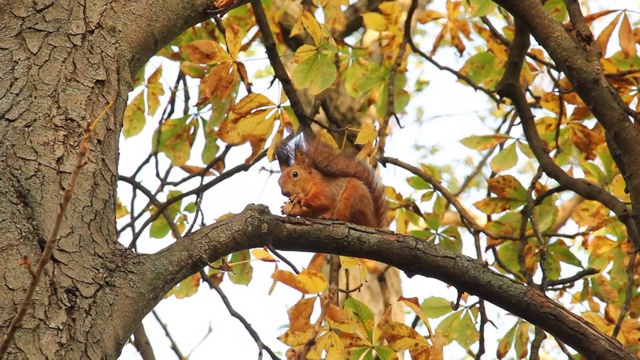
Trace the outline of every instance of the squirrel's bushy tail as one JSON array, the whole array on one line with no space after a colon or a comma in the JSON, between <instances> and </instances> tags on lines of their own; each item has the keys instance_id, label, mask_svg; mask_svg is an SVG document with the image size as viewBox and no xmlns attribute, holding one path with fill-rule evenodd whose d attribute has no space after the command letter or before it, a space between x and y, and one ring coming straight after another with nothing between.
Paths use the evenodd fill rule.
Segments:
<instances>
[{"instance_id":1,"label":"squirrel's bushy tail","mask_svg":"<svg viewBox=\"0 0 640 360\"><path fill-rule=\"evenodd\" d=\"M305 137L305 141L295 141L295 147L304 146L304 150L313 163L313 167L317 169L326 176L335 177L349 177L358 179L366 186L371 194L378 226L380 228L388 228L387 204L384 192L384 187L376 174L374 169L367 165L364 161L360 161L349 155L340 152L324 142L317 140L310 140Z\"/></svg>"}]
</instances>

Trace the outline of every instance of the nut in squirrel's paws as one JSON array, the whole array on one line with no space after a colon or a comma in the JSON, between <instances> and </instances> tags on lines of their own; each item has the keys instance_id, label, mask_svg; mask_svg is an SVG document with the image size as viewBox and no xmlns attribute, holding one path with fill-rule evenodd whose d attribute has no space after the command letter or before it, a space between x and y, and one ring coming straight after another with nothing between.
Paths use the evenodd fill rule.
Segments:
<instances>
[{"instance_id":1,"label":"nut in squirrel's paws","mask_svg":"<svg viewBox=\"0 0 640 360\"><path fill-rule=\"evenodd\" d=\"M302 209L302 204L298 201L294 201L294 199L291 199L281 207L281 210L283 215L294 216L300 216L302 213L303 207Z\"/></svg>"}]
</instances>

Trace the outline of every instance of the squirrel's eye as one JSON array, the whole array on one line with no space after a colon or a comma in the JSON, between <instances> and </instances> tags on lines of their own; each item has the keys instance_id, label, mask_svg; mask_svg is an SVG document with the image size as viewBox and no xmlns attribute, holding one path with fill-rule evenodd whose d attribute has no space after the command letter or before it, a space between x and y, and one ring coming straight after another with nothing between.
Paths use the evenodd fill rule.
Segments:
<instances>
[{"instance_id":1,"label":"squirrel's eye","mask_svg":"<svg viewBox=\"0 0 640 360\"><path fill-rule=\"evenodd\" d=\"M292 177L296 178L300 175L299 174L297 171L293 171L292 173Z\"/></svg>"}]
</instances>

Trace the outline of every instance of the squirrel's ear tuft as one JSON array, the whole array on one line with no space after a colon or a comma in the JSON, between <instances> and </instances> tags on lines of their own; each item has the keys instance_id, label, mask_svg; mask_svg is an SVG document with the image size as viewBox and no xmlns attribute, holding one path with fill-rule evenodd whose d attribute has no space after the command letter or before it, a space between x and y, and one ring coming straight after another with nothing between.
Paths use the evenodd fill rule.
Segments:
<instances>
[{"instance_id":1,"label":"squirrel's ear tuft","mask_svg":"<svg viewBox=\"0 0 640 360\"><path fill-rule=\"evenodd\" d=\"M281 168L282 167L287 167L293 165L294 159L294 150L289 142L283 142L278 144L276 148L276 157Z\"/></svg>"}]
</instances>

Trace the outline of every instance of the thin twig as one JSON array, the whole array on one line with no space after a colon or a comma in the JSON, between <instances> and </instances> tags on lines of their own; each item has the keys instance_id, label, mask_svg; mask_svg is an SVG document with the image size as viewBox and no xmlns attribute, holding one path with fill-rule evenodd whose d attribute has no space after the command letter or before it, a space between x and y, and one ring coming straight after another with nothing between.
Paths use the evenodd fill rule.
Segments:
<instances>
[{"instance_id":1,"label":"thin twig","mask_svg":"<svg viewBox=\"0 0 640 360\"><path fill-rule=\"evenodd\" d=\"M618 334L621 329L622 323L626 315L630 308L633 297L633 292L635 288L634 275L635 277L635 267L636 269L635 260L637 255L637 251L633 251L629 257L629 263L627 267L627 285L625 295L625 300L621 308L619 316L616 322L616 324L612 333L612 338L617 338Z\"/></svg>"},{"instance_id":2,"label":"thin twig","mask_svg":"<svg viewBox=\"0 0 640 360\"><path fill-rule=\"evenodd\" d=\"M268 58L274 70L276 76L282 85L283 89L289 100L292 109L299 121L301 127L305 133L311 133L311 130L307 113L302 104L295 88L283 64L277 51L276 44L272 33L270 29L268 20L263 8L260 0L252 0L251 2L256 22L260 31Z\"/></svg>"},{"instance_id":3,"label":"thin twig","mask_svg":"<svg viewBox=\"0 0 640 360\"><path fill-rule=\"evenodd\" d=\"M231 316L237 319L245 328L249 334L257 344L259 349L259 353L258 357L261 359L263 350L267 352L271 357L273 359L279 359L279 357L266 345L262 342L257 333L245 318L232 307L231 303L218 284L211 277L201 270L200 273L201 278L208 284L210 288L217 292Z\"/></svg>"},{"instance_id":4,"label":"thin twig","mask_svg":"<svg viewBox=\"0 0 640 360\"><path fill-rule=\"evenodd\" d=\"M106 106L94 121L88 121L84 129L83 136L80 143L75 166L72 172L69 180L59 204L59 208L53 228L44 250L39 260L35 271L31 272L32 278L30 283L26 291L25 296L9 326L9 327L0 344L0 359L2 359L7 352L12 341L16 331L28 309L32 298L35 292L37 285L40 280L45 267L49 261L52 253L57 243L58 235L61 226L70 201L72 197L76 182L81 169L84 165L84 158L87 152L91 133L99 121L104 117L115 101L112 101Z\"/></svg>"},{"instance_id":5,"label":"thin twig","mask_svg":"<svg viewBox=\"0 0 640 360\"><path fill-rule=\"evenodd\" d=\"M166 324L162 321L156 311L157 310L152 310L152 314L153 314L157 322L159 323L163 330L166 336L170 342L172 350L179 360L187 360L187 358L182 354L177 345L177 344L171 335Z\"/></svg>"}]
</instances>

